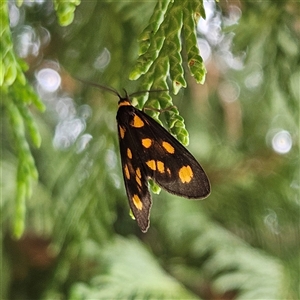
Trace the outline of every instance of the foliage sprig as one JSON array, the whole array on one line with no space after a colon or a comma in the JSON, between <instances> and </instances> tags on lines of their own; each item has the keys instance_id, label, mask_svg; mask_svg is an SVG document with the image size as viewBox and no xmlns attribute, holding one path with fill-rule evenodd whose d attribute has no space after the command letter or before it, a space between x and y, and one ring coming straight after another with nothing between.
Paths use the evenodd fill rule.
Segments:
<instances>
[{"instance_id":1,"label":"foliage sprig","mask_svg":"<svg viewBox=\"0 0 300 300\"><path fill-rule=\"evenodd\" d=\"M32 104L42 112L45 107L32 88L27 82L23 72L27 70L27 64L23 61L15 56L14 52L9 24L7 3L4 0L0 5L0 17L2 28L0 35L0 44L1 42L0 52L2 60L1 64L0 81L2 102L3 106L7 113L15 141L18 161L16 185L15 216L13 223L14 228L13 232L16 237L20 237L24 230L26 208L25 203L26 199L30 198L32 193L32 185L34 180L37 180L38 174L30 148L28 139L26 135L26 129L27 129L32 142L35 147L39 147L41 143L41 138L36 124L30 111L30 105Z\"/></svg>"},{"instance_id":2,"label":"foliage sprig","mask_svg":"<svg viewBox=\"0 0 300 300\"><path fill-rule=\"evenodd\" d=\"M186 87L186 82L184 76L184 70L182 66L183 56L182 52L183 44L187 57L187 63L192 76L194 76L197 82L203 83L206 71L197 46L197 41L195 27L200 16L205 17L202 1L158 1L153 14L148 25L139 37L140 49L140 55L135 66L130 75L130 79L135 80L142 76L143 77L141 85L143 89L165 90L168 87L167 80L169 76L171 80L174 94L177 94L182 87ZM157 109L160 108L164 109L172 107L171 109L166 110L166 120L171 132L186 146L188 143L188 133L185 128L184 121L177 110L173 105L171 97L166 92L162 92L159 96L159 104L154 106L153 95L149 96L150 100L145 104ZM146 101L145 97L139 99L139 105L142 106ZM158 119L158 113L153 113L152 117Z\"/></svg>"},{"instance_id":3,"label":"foliage sprig","mask_svg":"<svg viewBox=\"0 0 300 300\"><path fill-rule=\"evenodd\" d=\"M81 0L67 0L69 1L61 0L54 0L54 7L56 11L58 19L58 21L61 26L65 26L69 25L73 22L75 10L77 6L81 3Z\"/></svg>"}]
</instances>

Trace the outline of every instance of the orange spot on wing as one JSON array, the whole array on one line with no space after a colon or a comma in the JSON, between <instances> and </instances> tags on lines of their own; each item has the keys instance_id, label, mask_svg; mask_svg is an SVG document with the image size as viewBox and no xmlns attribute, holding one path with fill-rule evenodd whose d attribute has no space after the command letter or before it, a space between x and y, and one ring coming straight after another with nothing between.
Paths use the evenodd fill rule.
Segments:
<instances>
[{"instance_id":1,"label":"orange spot on wing","mask_svg":"<svg viewBox=\"0 0 300 300\"><path fill-rule=\"evenodd\" d=\"M125 135L126 129L120 126L119 125L119 130L121 139L123 139Z\"/></svg>"},{"instance_id":2,"label":"orange spot on wing","mask_svg":"<svg viewBox=\"0 0 300 300\"><path fill-rule=\"evenodd\" d=\"M134 197L133 195L132 200L135 206L138 210L142 210L143 206L143 204L138 195L134 194Z\"/></svg>"},{"instance_id":3,"label":"orange spot on wing","mask_svg":"<svg viewBox=\"0 0 300 300\"><path fill-rule=\"evenodd\" d=\"M124 172L127 179L129 180L130 178L130 173L127 165L125 164L124 168Z\"/></svg>"},{"instance_id":4,"label":"orange spot on wing","mask_svg":"<svg viewBox=\"0 0 300 300\"><path fill-rule=\"evenodd\" d=\"M138 183L139 186L142 186L141 177L141 173L140 168L137 168L136 171L136 178L135 178L137 183Z\"/></svg>"},{"instance_id":5,"label":"orange spot on wing","mask_svg":"<svg viewBox=\"0 0 300 300\"><path fill-rule=\"evenodd\" d=\"M155 170L156 170L156 165L155 160L150 160L146 162L146 163L150 169Z\"/></svg>"},{"instance_id":6,"label":"orange spot on wing","mask_svg":"<svg viewBox=\"0 0 300 300\"><path fill-rule=\"evenodd\" d=\"M141 177L141 173L140 168L137 168L136 170L136 174L140 179Z\"/></svg>"},{"instance_id":7,"label":"orange spot on wing","mask_svg":"<svg viewBox=\"0 0 300 300\"><path fill-rule=\"evenodd\" d=\"M169 143L167 142L162 142L162 145L163 147L168 153L173 154L175 151L174 147Z\"/></svg>"},{"instance_id":8,"label":"orange spot on wing","mask_svg":"<svg viewBox=\"0 0 300 300\"><path fill-rule=\"evenodd\" d=\"M142 143L143 147L148 148L152 145L152 140L148 138L144 138L146 139L142 139Z\"/></svg>"},{"instance_id":9,"label":"orange spot on wing","mask_svg":"<svg viewBox=\"0 0 300 300\"><path fill-rule=\"evenodd\" d=\"M164 173L165 171L164 163L160 161L157 161L157 168L160 173Z\"/></svg>"},{"instance_id":10,"label":"orange spot on wing","mask_svg":"<svg viewBox=\"0 0 300 300\"><path fill-rule=\"evenodd\" d=\"M144 126L144 122L143 121L140 117L135 114L131 123L130 124L131 126L136 128L140 128Z\"/></svg>"},{"instance_id":11,"label":"orange spot on wing","mask_svg":"<svg viewBox=\"0 0 300 300\"><path fill-rule=\"evenodd\" d=\"M188 165L189 166L184 166L179 170L178 174L180 179L182 183L188 183L192 180L193 176L193 172L190 166Z\"/></svg>"},{"instance_id":12,"label":"orange spot on wing","mask_svg":"<svg viewBox=\"0 0 300 300\"><path fill-rule=\"evenodd\" d=\"M136 178L135 178L137 183L138 183L139 186L142 186L142 184L140 179L137 175Z\"/></svg>"},{"instance_id":13,"label":"orange spot on wing","mask_svg":"<svg viewBox=\"0 0 300 300\"><path fill-rule=\"evenodd\" d=\"M128 147L127 150L127 157L130 159L132 159L132 153L130 149Z\"/></svg>"}]
</instances>

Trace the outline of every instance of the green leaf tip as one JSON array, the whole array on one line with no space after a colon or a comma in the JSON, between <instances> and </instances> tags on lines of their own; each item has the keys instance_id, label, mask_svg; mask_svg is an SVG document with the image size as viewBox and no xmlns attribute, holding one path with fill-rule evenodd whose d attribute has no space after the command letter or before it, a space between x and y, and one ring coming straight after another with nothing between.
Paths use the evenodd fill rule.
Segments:
<instances>
[{"instance_id":1,"label":"green leaf tip","mask_svg":"<svg viewBox=\"0 0 300 300\"><path fill-rule=\"evenodd\" d=\"M177 94L181 88L187 86L184 76L184 71L182 65L182 44L184 44L188 59L188 65L192 76L196 79L197 83L203 83L205 79L205 67L198 48L196 33L196 25L201 17L205 18L205 13L202 1L190 1L186 0L182 1L159 1L155 8L148 25L139 37L140 55L128 78L135 81L143 75L143 80L155 80L145 75L152 70L160 69L160 80L167 80L168 76L171 80L174 94ZM160 63L166 60L166 63L162 64Z\"/></svg>"},{"instance_id":2,"label":"green leaf tip","mask_svg":"<svg viewBox=\"0 0 300 300\"><path fill-rule=\"evenodd\" d=\"M55 0L54 3L54 7L57 13L57 15L59 23L61 26L65 26L70 25L73 21L76 8L81 2L80 0L71 0L67 1L63 0Z\"/></svg>"}]
</instances>

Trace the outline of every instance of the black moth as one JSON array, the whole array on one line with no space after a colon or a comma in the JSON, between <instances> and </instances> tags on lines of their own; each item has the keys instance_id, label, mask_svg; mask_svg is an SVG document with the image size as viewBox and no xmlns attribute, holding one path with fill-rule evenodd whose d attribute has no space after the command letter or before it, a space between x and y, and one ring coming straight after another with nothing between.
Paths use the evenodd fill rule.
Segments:
<instances>
[{"instance_id":1,"label":"black moth","mask_svg":"<svg viewBox=\"0 0 300 300\"><path fill-rule=\"evenodd\" d=\"M119 143L123 176L130 207L133 214L142 232L147 232L150 223L149 219L152 202L148 186L148 179L151 178L161 187L173 194L192 199L202 199L206 197L210 194L210 184L208 178L203 169L190 152L162 126L144 112L132 106L128 95L121 97L119 93L113 89L95 84L91 84L113 93L119 97L117 116L116 115L118 129Z\"/></svg>"}]
</instances>

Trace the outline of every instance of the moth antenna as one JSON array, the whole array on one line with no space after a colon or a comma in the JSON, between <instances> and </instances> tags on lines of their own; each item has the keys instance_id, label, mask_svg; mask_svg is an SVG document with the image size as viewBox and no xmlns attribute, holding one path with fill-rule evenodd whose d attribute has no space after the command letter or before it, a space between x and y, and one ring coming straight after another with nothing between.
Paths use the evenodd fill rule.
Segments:
<instances>
[{"instance_id":1,"label":"moth antenna","mask_svg":"<svg viewBox=\"0 0 300 300\"><path fill-rule=\"evenodd\" d=\"M92 82L88 81L75 77L73 77L77 80L85 84L87 84L103 90L105 90L119 97L120 98L122 98L120 94L119 95L118 91L113 88L105 86ZM125 90L126 94L127 96L127 93Z\"/></svg>"},{"instance_id":2,"label":"moth antenna","mask_svg":"<svg viewBox=\"0 0 300 300\"><path fill-rule=\"evenodd\" d=\"M111 87L104 86L97 83L84 80L77 77L73 77L77 80L85 84L87 84L103 90L105 90L117 96L121 99L122 97L117 90ZM124 92L125 92L126 98L128 98L138 94L147 93L169 91L168 89L160 90L152 90L138 91L128 95L127 91L123 88Z\"/></svg>"},{"instance_id":3,"label":"moth antenna","mask_svg":"<svg viewBox=\"0 0 300 300\"><path fill-rule=\"evenodd\" d=\"M132 95L130 95L129 96L125 88L123 88L123 90L125 93L125 97L128 98Z\"/></svg>"}]
</instances>

